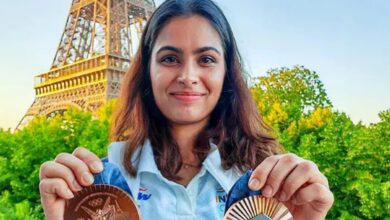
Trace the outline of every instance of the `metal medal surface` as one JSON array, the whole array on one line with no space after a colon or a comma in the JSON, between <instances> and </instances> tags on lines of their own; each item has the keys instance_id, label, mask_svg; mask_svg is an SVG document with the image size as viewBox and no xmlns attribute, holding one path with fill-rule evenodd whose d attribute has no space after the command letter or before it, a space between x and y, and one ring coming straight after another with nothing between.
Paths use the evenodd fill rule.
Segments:
<instances>
[{"instance_id":1,"label":"metal medal surface","mask_svg":"<svg viewBox=\"0 0 390 220\"><path fill-rule=\"evenodd\" d=\"M75 193L75 197L67 201L64 217L64 220L140 220L140 216L138 208L134 201L128 193L117 187L104 184L98 184L83 188L80 192Z\"/></svg>"},{"instance_id":2,"label":"metal medal surface","mask_svg":"<svg viewBox=\"0 0 390 220\"><path fill-rule=\"evenodd\" d=\"M224 220L291 220L293 219L291 214L285 205L277 200L273 198L269 198L259 195L250 196L243 199L233 204L227 211L224 217Z\"/></svg>"}]
</instances>

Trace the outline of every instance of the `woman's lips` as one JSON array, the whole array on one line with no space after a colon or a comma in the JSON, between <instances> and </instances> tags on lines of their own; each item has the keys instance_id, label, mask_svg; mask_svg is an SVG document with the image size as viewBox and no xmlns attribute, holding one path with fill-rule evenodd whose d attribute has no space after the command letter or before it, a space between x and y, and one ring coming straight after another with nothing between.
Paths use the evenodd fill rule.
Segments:
<instances>
[{"instance_id":1,"label":"woman's lips","mask_svg":"<svg viewBox=\"0 0 390 220\"><path fill-rule=\"evenodd\" d=\"M180 101L185 102L191 102L196 101L200 99L205 95L204 93L194 92L172 92L174 93L170 93L174 98Z\"/></svg>"}]
</instances>

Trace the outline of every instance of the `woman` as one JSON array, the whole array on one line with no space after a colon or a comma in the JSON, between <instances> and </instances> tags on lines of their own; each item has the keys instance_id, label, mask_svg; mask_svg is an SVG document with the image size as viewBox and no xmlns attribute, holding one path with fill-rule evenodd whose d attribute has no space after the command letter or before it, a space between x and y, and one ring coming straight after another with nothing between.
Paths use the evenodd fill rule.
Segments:
<instances>
[{"instance_id":1,"label":"woman","mask_svg":"<svg viewBox=\"0 0 390 220\"><path fill-rule=\"evenodd\" d=\"M143 219L221 219L223 215L223 198L242 173L249 168L254 170L249 182L249 187L253 190L262 190L262 194L267 197L275 197L287 206L295 219L324 219L333 202L333 196L329 189L327 180L314 163L292 154L282 154L275 139L266 134L269 130L260 118L244 80L240 57L232 31L222 11L210 0L167 0L156 10L145 28L138 51L132 62L132 65L122 84L122 92L119 98L120 103L113 128L113 139L119 141L110 146L108 156L110 162L119 166L133 195L138 194L137 203L140 208ZM73 193L95 182L92 174L100 172L104 169L99 158L84 148L78 148L72 154L64 153L58 155L55 160L44 163L41 167L40 176L40 190L43 206L47 219L61 219L64 211L65 200L73 197Z\"/></svg>"}]
</instances>

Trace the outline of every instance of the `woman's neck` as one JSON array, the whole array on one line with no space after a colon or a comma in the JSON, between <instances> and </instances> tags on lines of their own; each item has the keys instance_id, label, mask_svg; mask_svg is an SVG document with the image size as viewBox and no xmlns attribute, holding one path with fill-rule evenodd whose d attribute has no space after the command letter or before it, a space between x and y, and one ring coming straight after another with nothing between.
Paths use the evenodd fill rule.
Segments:
<instances>
[{"instance_id":1,"label":"woman's neck","mask_svg":"<svg viewBox=\"0 0 390 220\"><path fill-rule=\"evenodd\" d=\"M195 144L196 139L199 134L204 128L207 124L207 120L205 122L193 124L185 125L172 125L171 128L171 133L176 142L177 142L182 159L184 163L195 164L199 163L198 158L193 153L193 149L196 147Z\"/></svg>"}]
</instances>

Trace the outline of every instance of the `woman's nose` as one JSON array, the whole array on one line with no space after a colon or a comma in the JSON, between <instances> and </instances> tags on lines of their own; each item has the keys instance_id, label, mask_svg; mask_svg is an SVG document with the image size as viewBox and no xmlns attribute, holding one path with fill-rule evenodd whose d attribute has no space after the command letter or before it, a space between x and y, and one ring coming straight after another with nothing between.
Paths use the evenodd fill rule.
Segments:
<instances>
[{"instance_id":1,"label":"woman's nose","mask_svg":"<svg viewBox=\"0 0 390 220\"><path fill-rule=\"evenodd\" d=\"M177 78L177 81L181 84L185 85L186 87L190 87L194 85L198 84L199 80L198 71L198 69L195 64L193 64L189 62L190 63L185 64L181 70L180 73Z\"/></svg>"}]
</instances>

